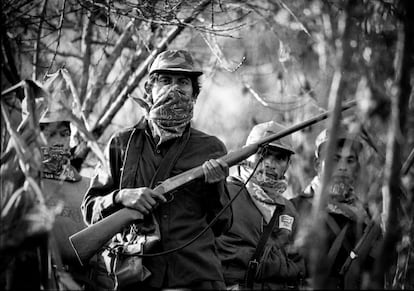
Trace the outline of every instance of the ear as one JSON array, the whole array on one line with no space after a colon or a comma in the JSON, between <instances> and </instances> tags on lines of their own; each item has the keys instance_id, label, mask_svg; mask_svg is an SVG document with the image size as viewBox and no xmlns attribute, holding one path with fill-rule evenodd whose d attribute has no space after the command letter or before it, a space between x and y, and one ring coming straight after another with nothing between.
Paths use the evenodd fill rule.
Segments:
<instances>
[{"instance_id":1,"label":"ear","mask_svg":"<svg viewBox=\"0 0 414 291\"><path fill-rule=\"evenodd\" d=\"M145 80L144 87L145 93L149 95L151 94L152 87L147 80L146 82Z\"/></svg>"}]
</instances>

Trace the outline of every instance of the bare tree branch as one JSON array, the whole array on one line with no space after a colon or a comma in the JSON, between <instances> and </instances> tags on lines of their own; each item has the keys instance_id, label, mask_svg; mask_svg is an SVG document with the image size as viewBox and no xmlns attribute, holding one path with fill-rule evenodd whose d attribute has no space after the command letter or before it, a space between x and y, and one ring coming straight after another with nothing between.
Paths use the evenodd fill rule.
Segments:
<instances>
[{"instance_id":1,"label":"bare tree branch","mask_svg":"<svg viewBox=\"0 0 414 291\"><path fill-rule=\"evenodd\" d=\"M37 76L38 72L37 69L39 60L39 56L40 50L39 50L43 24L44 17L46 13L46 11L48 0L44 0L43 2L39 25L37 33L37 38L34 47L33 64L33 69L32 76L33 80L37 80Z\"/></svg>"},{"instance_id":2,"label":"bare tree branch","mask_svg":"<svg viewBox=\"0 0 414 291\"><path fill-rule=\"evenodd\" d=\"M98 121L102 119L102 118L106 113L109 109L114 101L115 101L117 96L121 93L122 89L126 87L129 78L137 68L139 64L143 62L148 55L148 53L145 53L143 49L140 49L135 52L132 58L128 67L128 69L123 71L121 76L120 77L116 87L110 94L108 98L108 101L105 106L100 115L97 119Z\"/></svg>"},{"instance_id":3,"label":"bare tree branch","mask_svg":"<svg viewBox=\"0 0 414 291\"><path fill-rule=\"evenodd\" d=\"M324 156L325 163L322 175L320 190L315 195L313 203L311 221L313 222L307 240L314 241L308 245L311 247L310 254L311 277L312 276L315 289L334 288L337 286L330 286L328 282L328 276L331 271L326 258L328 251L326 227L320 227L325 225L325 220L327 215L326 208L328 197L327 187L332 175L334 151L335 151L337 139L337 129L340 123L341 111L341 104L344 99L344 83L342 73L344 65L348 62L350 55L349 45L345 40L349 39L350 29L350 15L354 0L347 1L347 10L342 12L338 20L338 36L335 41L336 47L336 59L335 69L329 94L329 108L333 113L328 119L328 123L329 135Z\"/></svg>"},{"instance_id":4,"label":"bare tree branch","mask_svg":"<svg viewBox=\"0 0 414 291\"><path fill-rule=\"evenodd\" d=\"M66 0L63 0L63 2L61 12L61 16L59 21L58 30L57 42L53 56L47 71L45 75L45 77L49 74L50 70L52 67L55 60L60 43L61 37L62 29L64 18L65 12Z\"/></svg>"},{"instance_id":5,"label":"bare tree branch","mask_svg":"<svg viewBox=\"0 0 414 291\"><path fill-rule=\"evenodd\" d=\"M83 64L83 68L80 85L80 99L82 103L85 98L85 94L86 95L89 78L89 69L91 61L91 56L92 52L91 47L91 39L93 31L92 29L94 20L94 12L89 10L88 9L86 20L84 24L82 42Z\"/></svg>"},{"instance_id":6,"label":"bare tree branch","mask_svg":"<svg viewBox=\"0 0 414 291\"><path fill-rule=\"evenodd\" d=\"M97 126L93 130L94 135L98 137L102 134L104 130L110 123L115 115L123 105L126 100L129 94L138 86L139 82L144 76L147 71L147 67L155 56L166 49L169 43L177 37L181 33L185 26L178 26L173 29L170 32L151 53L137 71L135 71L132 77L129 81L128 84L120 94L110 108L102 118L102 119L98 121ZM189 23L193 21L197 16L200 13L210 4L211 0L204 0L196 7L194 9L191 15L184 20L183 23Z\"/></svg>"},{"instance_id":7,"label":"bare tree branch","mask_svg":"<svg viewBox=\"0 0 414 291\"><path fill-rule=\"evenodd\" d=\"M100 72L96 79L92 89L87 96L84 101L83 106L83 111L87 119L92 110L94 105L99 97L101 92L105 85L106 79L112 69L114 64L120 55L124 47L126 42L130 39L132 35L134 30L134 26L137 24L137 20L131 20L127 25L123 33L118 40L110 55L107 59L103 67L99 70Z\"/></svg>"},{"instance_id":8,"label":"bare tree branch","mask_svg":"<svg viewBox=\"0 0 414 291\"><path fill-rule=\"evenodd\" d=\"M382 288L382 280L389 269L389 262L394 262L396 258L397 242L401 239L402 229L407 227L410 222L401 223L398 210L400 187L401 154L405 141L405 132L410 95L412 91L411 82L411 73L413 66L413 61L411 55L414 48L412 38L414 36L413 19L414 15L413 11L414 7L412 1L404 0L399 8L400 16L398 28L398 39L395 57L395 79L391 99L391 123L388 129L388 138L384 179L383 201L389 201L389 204L384 207L386 212L384 213L386 230L384 240L379 257L379 262L376 264L373 279L370 287L374 288ZM409 197L408 201L412 201L412 197Z\"/></svg>"}]
</instances>

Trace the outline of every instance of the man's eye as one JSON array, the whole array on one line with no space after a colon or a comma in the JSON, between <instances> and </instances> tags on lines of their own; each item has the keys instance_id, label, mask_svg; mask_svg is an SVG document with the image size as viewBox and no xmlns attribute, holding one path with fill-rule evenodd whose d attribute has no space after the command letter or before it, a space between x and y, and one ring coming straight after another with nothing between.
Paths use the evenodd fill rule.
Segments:
<instances>
[{"instance_id":1,"label":"man's eye","mask_svg":"<svg viewBox=\"0 0 414 291\"><path fill-rule=\"evenodd\" d=\"M192 82L190 80L186 78L187 79L181 79L180 82L182 85L188 85Z\"/></svg>"},{"instance_id":2,"label":"man's eye","mask_svg":"<svg viewBox=\"0 0 414 291\"><path fill-rule=\"evenodd\" d=\"M159 83L165 84L169 84L171 82L170 78L162 77L158 79Z\"/></svg>"},{"instance_id":3,"label":"man's eye","mask_svg":"<svg viewBox=\"0 0 414 291\"><path fill-rule=\"evenodd\" d=\"M70 130L65 130L61 132L60 133L61 138L62 137L66 137L70 136L71 133Z\"/></svg>"}]
</instances>

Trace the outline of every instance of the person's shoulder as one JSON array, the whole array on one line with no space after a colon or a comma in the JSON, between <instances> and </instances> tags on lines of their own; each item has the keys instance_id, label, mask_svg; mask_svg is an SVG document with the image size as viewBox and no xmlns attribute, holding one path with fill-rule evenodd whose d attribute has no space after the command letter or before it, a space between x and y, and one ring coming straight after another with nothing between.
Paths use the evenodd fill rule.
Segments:
<instances>
[{"instance_id":1,"label":"person's shoulder","mask_svg":"<svg viewBox=\"0 0 414 291\"><path fill-rule=\"evenodd\" d=\"M117 140L124 141L128 140L133 132L137 132L144 131L145 129L146 123L142 120L141 119L138 123L133 126L121 129L112 134L111 140Z\"/></svg>"},{"instance_id":2,"label":"person's shoulder","mask_svg":"<svg viewBox=\"0 0 414 291\"><path fill-rule=\"evenodd\" d=\"M208 134L200 130L199 130L192 127L190 128L191 132L191 135L190 140L194 143L208 147L209 147L213 150L225 152L227 152L227 150L225 144L216 136Z\"/></svg>"},{"instance_id":3,"label":"person's shoulder","mask_svg":"<svg viewBox=\"0 0 414 291\"><path fill-rule=\"evenodd\" d=\"M304 195L303 196L302 193L297 196L290 199L289 200L289 201L298 212L304 211L306 209L310 208L312 204L312 197Z\"/></svg>"}]
</instances>

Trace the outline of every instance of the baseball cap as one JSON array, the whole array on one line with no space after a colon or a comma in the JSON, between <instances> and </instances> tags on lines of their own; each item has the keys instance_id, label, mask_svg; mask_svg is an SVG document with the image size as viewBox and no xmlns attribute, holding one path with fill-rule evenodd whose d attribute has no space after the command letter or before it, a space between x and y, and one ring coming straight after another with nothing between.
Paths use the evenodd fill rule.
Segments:
<instances>
[{"instance_id":1,"label":"baseball cap","mask_svg":"<svg viewBox=\"0 0 414 291\"><path fill-rule=\"evenodd\" d=\"M260 123L254 126L251 131L246 141L246 145L248 145L256 143L262 139L266 137L277 133L282 131L286 129L286 127L274 121L267 121L269 122ZM269 143L269 147L270 146L287 151L291 154L295 154L292 145L292 140L290 135L281 138L273 141Z\"/></svg>"},{"instance_id":2,"label":"baseball cap","mask_svg":"<svg viewBox=\"0 0 414 291\"><path fill-rule=\"evenodd\" d=\"M201 70L195 69L193 59L191 55L188 51L182 50L169 50L161 53L157 55L157 56L151 64L149 68L149 74L160 72L167 72L184 73L199 76L203 74Z\"/></svg>"},{"instance_id":3,"label":"baseball cap","mask_svg":"<svg viewBox=\"0 0 414 291\"><path fill-rule=\"evenodd\" d=\"M338 141L345 140L351 141L355 148L358 152L362 149L363 145L361 140L359 137L358 133L354 132L353 132L347 128L344 124L342 124L338 127L337 132L337 139ZM325 143L327 142L329 136L329 132L326 128L320 132L316 138L315 143L316 148L315 149L315 155L318 159L319 157L320 147Z\"/></svg>"}]
</instances>

